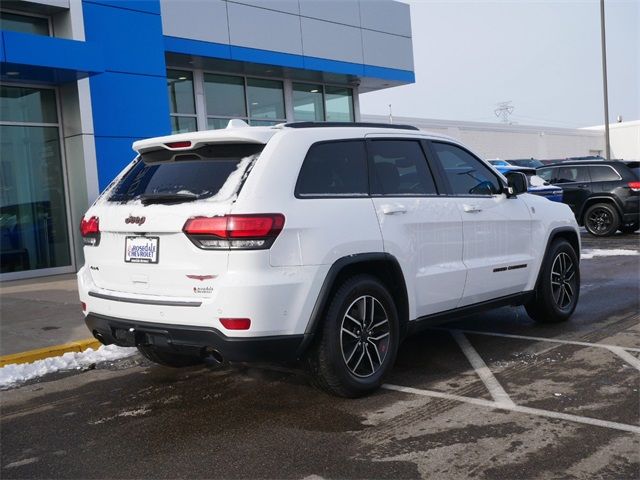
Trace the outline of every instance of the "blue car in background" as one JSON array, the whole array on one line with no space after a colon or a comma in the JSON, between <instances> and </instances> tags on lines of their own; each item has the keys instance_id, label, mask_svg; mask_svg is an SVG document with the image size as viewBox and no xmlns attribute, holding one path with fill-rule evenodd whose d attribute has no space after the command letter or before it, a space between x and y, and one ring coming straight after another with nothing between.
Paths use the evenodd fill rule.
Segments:
<instances>
[{"instance_id":1,"label":"blue car in background","mask_svg":"<svg viewBox=\"0 0 640 480\"><path fill-rule=\"evenodd\" d=\"M523 173L527 176L529 185L528 192L537 195L544 197L552 201L559 202L563 202L563 192L562 188L552 185L536 174L536 170L534 168L520 167L508 165L504 166L500 165L493 165L502 174L512 171L517 171Z\"/></svg>"}]
</instances>

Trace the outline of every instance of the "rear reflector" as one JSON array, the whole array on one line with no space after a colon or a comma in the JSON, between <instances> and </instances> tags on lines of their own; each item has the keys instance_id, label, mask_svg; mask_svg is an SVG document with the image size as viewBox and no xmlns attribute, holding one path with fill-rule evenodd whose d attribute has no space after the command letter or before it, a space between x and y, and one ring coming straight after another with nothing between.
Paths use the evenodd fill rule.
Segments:
<instances>
[{"instance_id":1,"label":"rear reflector","mask_svg":"<svg viewBox=\"0 0 640 480\"><path fill-rule=\"evenodd\" d=\"M220 322L226 329L231 330L248 330L251 324L251 320L247 318L220 318Z\"/></svg>"},{"instance_id":2,"label":"rear reflector","mask_svg":"<svg viewBox=\"0 0 640 480\"><path fill-rule=\"evenodd\" d=\"M635 192L640 192L640 181L631 181L633 182L628 182L628 185L631 190Z\"/></svg>"},{"instance_id":3,"label":"rear reflector","mask_svg":"<svg viewBox=\"0 0 640 480\"><path fill-rule=\"evenodd\" d=\"M164 144L169 148L175 149L180 148L190 148L192 144L191 145L191 141L181 141L177 142L173 142Z\"/></svg>"},{"instance_id":4,"label":"rear reflector","mask_svg":"<svg viewBox=\"0 0 640 480\"><path fill-rule=\"evenodd\" d=\"M187 220L183 228L184 233L200 248L209 249L256 249L269 248L284 227L285 217L281 214L253 214L249 215L230 215L215 217L195 217Z\"/></svg>"},{"instance_id":5,"label":"rear reflector","mask_svg":"<svg viewBox=\"0 0 640 480\"><path fill-rule=\"evenodd\" d=\"M100 238L99 217L93 216L88 219L88 220L83 217L80 224L80 229L83 240L84 245L92 246L96 246L99 244Z\"/></svg>"},{"instance_id":6,"label":"rear reflector","mask_svg":"<svg viewBox=\"0 0 640 480\"><path fill-rule=\"evenodd\" d=\"M85 302L81 302L82 312L83 310L83 312L87 310L87 307Z\"/></svg>"}]
</instances>

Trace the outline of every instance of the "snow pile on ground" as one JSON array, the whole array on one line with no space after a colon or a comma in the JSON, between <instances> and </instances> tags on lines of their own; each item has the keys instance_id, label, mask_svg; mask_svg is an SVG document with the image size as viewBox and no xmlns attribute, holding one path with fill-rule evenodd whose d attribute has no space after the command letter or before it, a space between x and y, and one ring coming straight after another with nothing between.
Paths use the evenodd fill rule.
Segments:
<instances>
[{"instance_id":1,"label":"snow pile on ground","mask_svg":"<svg viewBox=\"0 0 640 480\"><path fill-rule=\"evenodd\" d=\"M581 253L581 259L591 259L595 257L618 256L634 256L639 255L639 250L623 249L583 249Z\"/></svg>"},{"instance_id":2,"label":"snow pile on ground","mask_svg":"<svg viewBox=\"0 0 640 480\"><path fill-rule=\"evenodd\" d=\"M107 361L112 361L128 357L134 354L138 350L135 348L125 348L112 345L100 346L96 351L90 348L82 352L67 352L61 356L48 358L31 363L21 364L11 364L0 368L0 388L9 386L51 373L66 370L80 369L85 368L97 363Z\"/></svg>"}]
</instances>

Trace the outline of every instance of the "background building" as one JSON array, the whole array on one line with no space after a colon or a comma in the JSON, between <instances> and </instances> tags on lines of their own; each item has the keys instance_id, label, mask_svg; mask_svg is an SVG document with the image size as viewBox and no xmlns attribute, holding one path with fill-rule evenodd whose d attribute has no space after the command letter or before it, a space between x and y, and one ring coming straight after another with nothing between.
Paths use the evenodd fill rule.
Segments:
<instances>
[{"instance_id":1,"label":"background building","mask_svg":"<svg viewBox=\"0 0 640 480\"><path fill-rule=\"evenodd\" d=\"M526 158L549 159L605 155L604 126L581 128L562 128L513 124L444 120L393 116L393 123L414 125L423 130L446 135L459 140L485 159L519 159ZM611 157L615 159L640 160L640 121L610 124ZM362 121L380 122L389 123L389 117L378 115L362 115Z\"/></svg>"},{"instance_id":2,"label":"background building","mask_svg":"<svg viewBox=\"0 0 640 480\"><path fill-rule=\"evenodd\" d=\"M133 156L130 144L137 139L178 132L224 127L230 118L242 118L254 126L299 120L358 121L360 93L414 82L410 13L407 4L386 0L83 0L2 0L0 16L0 202L1 280L74 271L82 260L77 228L85 208Z\"/></svg>"}]
</instances>

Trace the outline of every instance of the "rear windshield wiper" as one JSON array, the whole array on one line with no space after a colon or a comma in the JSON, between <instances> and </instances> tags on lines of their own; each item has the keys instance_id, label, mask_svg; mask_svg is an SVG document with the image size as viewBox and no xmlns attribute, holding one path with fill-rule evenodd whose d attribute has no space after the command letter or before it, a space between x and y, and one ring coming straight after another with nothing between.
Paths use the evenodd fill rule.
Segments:
<instances>
[{"instance_id":1,"label":"rear windshield wiper","mask_svg":"<svg viewBox=\"0 0 640 480\"><path fill-rule=\"evenodd\" d=\"M172 204L185 202L197 200L199 196L193 193L150 193L146 194L142 194L139 198L144 205L151 204L159 203L166 204Z\"/></svg>"}]
</instances>

